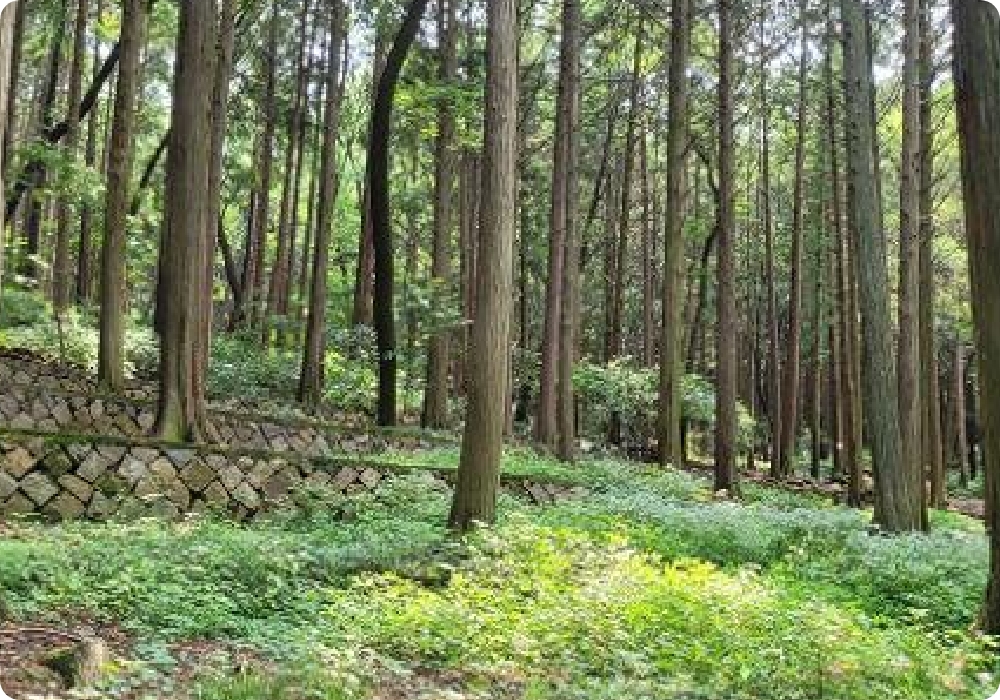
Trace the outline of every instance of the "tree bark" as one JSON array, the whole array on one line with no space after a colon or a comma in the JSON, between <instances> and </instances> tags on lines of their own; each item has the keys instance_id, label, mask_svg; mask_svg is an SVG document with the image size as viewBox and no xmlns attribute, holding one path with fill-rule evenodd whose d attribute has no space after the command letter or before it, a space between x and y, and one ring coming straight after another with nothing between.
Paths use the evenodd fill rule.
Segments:
<instances>
[{"instance_id":1,"label":"tree bark","mask_svg":"<svg viewBox=\"0 0 1000 700\"><path fill-rule=\"evenodd\" d=\"M221 207L223 164L229 109L229 88L234 58L234 44L236 0L221 0L218 15L218 31L214 48L215 54L211 109L212 120L211 124L207 203L202 242L205 251L202 270L196 274L195 281L200 280L202 285L200 303L198 354L195 359L194 376L196 396L205 395L204 384L210 361L214 307L213 300L216 240L225 237L222 228L222 211ZM231 254L225 260L227 273L235 272L234 266L230 268Z\"/></svg>"},{"instance_id":2,"label":"tree bark","mask_svg":"<svg viewBox=\"0 0 1000 700\"><path fill-rule=\"evenodd\" d=\"M269 280L266 317L262 329L262 342L265 347L269 344L273 325L277 319L281 326L277 332L279 344L284 342L289 309L291 260L294 234L293 202L294 198L297 155L301 147L299 140L302 116L301 107L304 89L303 80L306 46L309 40L307 35L310 0L304 0L301 7L299 22L299 39L296 63L296 88L288 124L281 198L278 220L277 250Z\"/></svg>"},{"instance_id":3,"label":"tree bark","mask_svg":"<svg viewBox=\"0 0 1000 700\"><path fill-rule=\"evenodd\" d=\"M1000 229L996 215L1000 185L1000 144L994 119L1000 111L1000 22L994 9L976 0L953 0L955 59L954 69L967 235L980 392L980 414L985 460L986 528L990 538L990 575L982 624L988 634L1000 632L1000 514L1000 489L998 483L1000 452L1000 309L995 303L1000 296L1000 280L992 263L1000 258Z\"/></svg>"},{"instance_id":4,"label":"tree bark","mask_svg":"<svg viewBox=\"0 0 1000 700\"><path fill-rule=\"evenodd\" d=\"M24 35L24 25L27 3L23 2L16 2L9 6L5 39L3 47L10 47L3 64L9 76L4 87L3 103L0 107L4 121L0 127L3 131L2 146L0 153L0 162L5 170L12 161L16 121L17 88L21 70L21 58ZM6 191L0 187L0 192Z\"/></svg>"},{"instance_id":5,"label":"tree bark","mask_svg":"<svg viewBox=\"0 0 1000 700\"><path fill-rule=\"evenodd\" d=\"M560 60L559 106L557 117L561 126L556 132L564 139L561 152L565 159L560 180L554 180L554 187L564 187L562 196L564 235L564 258L560 317L557 412L558 430L557 455L562 462L574 461L576 452L575 397L573 374L577 353L577 327L579 312L580 242L579 237L578 154L580 110L581 34L581 4L579 0L563 0L563 38Z\"/></svg>"},{"instance_id":6,"label":"tree bark","mask_svg":"<svg viewBox=\"0 0 1000 700\"><path fill-rule=\"evenodd\" d=\"M680 434L681 414L680 389L682 369L682 287L685 156L688 134L688 81L687 70L691 39L690 0L671 0L672 25L670 62L668 81L668 110L671 117L667 132L665 224L659 398L659 454L661 465L673 464L678 468L683 466L683 447Z\"/></svg>"},{"instance_id":7,"label":"tree bark","mask_svg":"<svg viewBox=\"0 0 1000 700\"><path fill-rule=\"evenodd\" d=\"M263 101L261 108L264 125L256 169L258 192L253 232L250 240L251 246L246 253L245 277L243 283L243 299L244 305L243 318L251 327L264 326L266 314L263 286L263 278L267 240L271 218L270 195L273 170L273 153L277 122L276 85L279 3L275 0L268 25L268 33L263 70L265 77Z\"/></svg>"},{"instance_id":8,"label":"tree bark","mask_svg":"<svg viewBox=\"0 0 1000 700\"><path fill-rule=\"evenodd\" d=\"M848 481L848 505L855 507L861 507L861 465L859 457L861 446L860 415L855 411L859 389L856 379L855 335L853 314L854 310L849 236L843 213L843 190L840 166L840 149L833 63L835 30L832 14L832 0L827 1L827 42L825 64L826 96L826 125L829 154L832 213L834 222L835 274L839 352L839 398L843 441L842 458Z\"/></svg>"},{"instance_id":9,"label":"tree bark","mask_svg":"<svg viewBox=\"0 0 1000 700\"><path fill-rule=\"evenodd\" d=\"M80 224L78 250L76 288L76 299L78 305L88 304L93 301L94 274L93 259L93 212L89 203L84 203L80 212ZM85 163L88 168L94 169L97 162L97 110L92 110L88 120L85 150ZM93 67L93 77L96 77L100 68L100 58L101 42L95 37L92 57ZM95 22L99 22L103 12L104 0L97 0Z\"/></svg>"},{"instance_id":10,"label":"tree bark","mask_svg":"<svg viewBox=\"0 0 1000 700\"><path fill-rule=\"evenodd\" d=\"M470 352L468 412L463 440L457 483L449 520L451 527L467 530L476 522L494 521L502 448L503 408L507 391L507 360L515 228L515 220L509 213L515 211L517 187L517 41L515 0L491 0L488 9L486 108L479 271L477 275L477 315L473 322Z\"/></svg>"},{"instance_id":11,"label":"tree bark","mask_svg":"<svg viewBox=\"0 0 1000 700\"><path fill-rule=\"evenodd\" d=\"M934 247L935 232L933 212L934 188L934 133L932 125L933 87L936 71L934 67L935 48L927 0L922 0L920 14L920 181L919 266L920 270L919 293L919 325L921 372L922 437L923 463L930 471L931 492L929 505L934 508L944 508L947 503L947 487L941 436L941 410L938 355L935 339L935 302Z\"/></svg>"},{"instance_id":12,"label":"tree bark","mask_svg":"<svg viewBox=\"0 0 1000 700\"><path fill-rule=\"evenodd\" d=\"M898 303L898 384L902 462L912 480L914 489L923 497L925 489L925 465L922 458L921 405L921 362L918 327L920 304L919 272L920 268L920 188L921 133L920 122L920 57L919 0L904 0L902 131L899 201L900 221L900 271Z\"/></svg>"},{"instance_id":13,"label":"tree bark","mask_svg":"<svg viewBox=\"0 0 1000 700\"><path fill-rule=\"evenodd\" d=\"M842 16L844 27L844 54L849 173L852 183L851 205L858 244L858 282L863 322L863 348L868 368L863 377L867 405L874 407L870 414L869 425L875 480L878 522L888 531L920 530L922 522L919 494L913 493L913 481L902 459L898 412L898 400L893 359L885 237L878 220L880 207L873 154L873 125L871 109L872 84L869 70L864 11L858 0L842 0Z\"/></svg>"},{"instance_id":14,"label":"tree bark","mask_svg":"<svg viewBox=\"0 0 1000 700\"><path fill-rule=\"evenodd\" d=\"M68 80L67 98L68 110L66 121L69 127L65 140L65 150L68 160L75 161L78 155L79 127L80 118L78 113L86 48L85 42L89 11L89 0L78 0L73 31L73 51ZM74 210L64 193L59 203L52 278L53 282L52 291L53 311L57 317L64 313L70 302L70 292L72 285L72 275L70 263L70 230Z\"/></svg>"},{"instance_id":15,"label":"tree bark","mask_svg":"<svg viewBox=\"0 0 1000 700\"><path fill-rule=\"evenodd\" d=\"M328 252L334 216L337 184L336 161L340 119L341 97L338 82L340 71L341 49L346 39L343 0L328 0L331 11L331 36L327 55L326 92L322 152L319 179L319 194L316 209L317 222L312 260L312 271L309 313L306 329L305 347L298 392L298 401L313 409L318 408L322 399L325 369L325 346Z\"/></svg>"},{"instance_id":16,"label":"tree bark","mask_svg":"<svg viewBox=\"0 0 1000 700\"><path fill-rule=\"evenodd\" d=\"M196 377L202 352L200 326L203 285L195 283L204 268L208 181L210 164L213 83L216 55L216 16L215 3L186 0L180 5L179 29L175 64L170 143L167 156L164 235L166 256L161 267L164 296L160 358L160 384L155 432L160 438L175 441L200 440L211 432L206 413L203 378Z\"/></svg>"},{"instance_id":17,"label":"tree bark","mask_svg":"<svg viewBox=\"0 0 1000 700\"><path fill-rule=\"evenodd\" d=\"M18 9L10 5L4 10L0 11L0 132L0 142L8 145L0 153L0 192L4 191L5 182L4 177L8 164L7 159L12 151L11 145L13 141L10 133L12 121L8 112L13 102L10 94L16 89L12 82L13 72L13 54L14 32L16 21L15 15L24 3L17 2ZM5 227L0 226L0 284L4 276Z\"/></svg>"},{"instance_id":18,"label":"tree bark","mask_svg":"<svg viewBox=\"0 0 1000 700\"><path fill-rule=\"evenodd\" d=\"M716 404L714 490L732 492L738 488L736 462L737 413L736 409L737 375L736 337L737 331L735 281L735 240L736 234L734 176L735 160L733 88L732 84L734 68L733 28L735 11L734 0L719 0L719 74L718 97L719 151L718 257L717 261Z\"/></svg>"},{"instance_id":19,"label":"tree bark","mask_svg":"<svg viewBox=\"0 0 1000 700\"><path fill-rule=\"evenodd\" d=\"M806 121L808 59L807 52L808 30L805 0L800 1L801 38L797 124L793 202L792 247L791 251L788 332L781 399L781 449L779 453L777 476L782 479L791 476L795 468L797 434L799 421L799 400L801 365L802 303L802 279L803 237L805 205L804 196Z\"/></svg>"},{"instance_id":20,"label":"tree bark","mask_svg":"<svg viewBox=\"0 0 1000 700\"><path fill-rule=\"evenodd\" d=\"M379 82L372 108L372 130L369 150L371 206L374 262L373 317L378 353L378 400L377 419L380 426L394 426L397 420L396 377L397 358L396 353L394 294L394 247L391 221L389 184L390 164L389 142L392 127L395 92L401 71L410 47L416 36L428 0L412 0L408 6L401 25L388 55Z\"/></svg>"},{"instance_id":21,"label":"tree bark","mask_svg":"<svg viewBox=\"0 0 1000 700\"><path fill-rule=\"evenodd\" d=\"M761 13L760 35L761 47L760 85L761 119L761 195L765 249L768 343L767 383L768 387L766 411L770 426L770 451L769 458L772 477L780 477L781 429L781 380L776 290L775 278L776 274L773 218L771 204L770 159L770 106L767 78L770 70L767 55L765 29L768 13L765 5Z\"/></svg>"},{"instance_id":22,"label":"tree bark","mask_svg":"<svg viewBox=\"0 0 1000 700\"><path fill-rule=\"evenodd\" d=\"M438 130L435 150L435 189L431 275L440 290L447 288L451 275L451 237L453 226L453 202L455 159L455 115L451 96L447 95L440 102L438 109ZM448 427L448 381L451 328L436 329L430 339L427 358L426 383L422 416L422 426L431 429L442 429ZM457 75L457 33L456 0L438 0L438 32L441 39L439 50L439 78L443 89L451 89Z\"/></svg>"},{"instance_id":23,"label":"tree bark","mask_svg":"<svg viewBox=\"0 0 1000 700\"><path fill-rule=\"evenodd\" d=\"M134 155L135 111L140 69L140 57L145 29L145 0L128 0L124 3L119 44L121 57L114 103L113 129L108 157L104 236L101 255L98 379L102 386L111 391L120 391L124 386L126 291L126 264L127 216Z\"/></svg>"}]
</instances>

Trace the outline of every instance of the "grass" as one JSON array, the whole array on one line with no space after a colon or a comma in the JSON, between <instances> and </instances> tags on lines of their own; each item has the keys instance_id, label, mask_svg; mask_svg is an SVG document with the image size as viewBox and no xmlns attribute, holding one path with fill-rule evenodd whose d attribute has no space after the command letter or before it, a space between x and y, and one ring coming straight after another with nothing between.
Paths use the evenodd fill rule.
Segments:
<instances>
[{"instance_id":1,"label":"grass","mask_svg":"<svg viewBox=\"0 0 1000 700\"><path fill-rule=\"evenodd\" d=\"M399 692L388 697L523 698L530 700L586 700L655 698L977 700L990 695L994 663L990 646L970 632L985 582L986 542L980 528L962 516L936 514L933 535L890 538L869 535L867 514L830 506L808 496L749 488L745 505L712 502L708 482L693 475L594 460L580 467L593 484L590 498L539 509L504 498L498 525L466 538L451 538L442 526L448 505L448 490L416 474L398 478L371 494L347 498L318 498L300 511L281 513L247 526L202 519L174 525L147 521L129 524L20 525L0 542L0 589L5 609L17 620L45 620L78 613L122 624L138 638L148 640L223 639L245 643L269 660L269 667L213 674L194 686L191 695L208 700L321 698L360 700L384 683L410 688L417 678L437 688L429 695ZM515 449L506 455L505 470L558 473L563 468ZM455 452L433 452L439 467L455 463Z\"/></svg>"}]
</instances>

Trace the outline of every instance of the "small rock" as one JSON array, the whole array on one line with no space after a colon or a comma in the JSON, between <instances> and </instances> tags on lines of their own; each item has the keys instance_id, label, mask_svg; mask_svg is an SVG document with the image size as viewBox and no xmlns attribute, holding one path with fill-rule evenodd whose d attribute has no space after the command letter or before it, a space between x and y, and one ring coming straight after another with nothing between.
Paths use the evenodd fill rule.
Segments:
<instances>
[{"instance_id":1,"label":"small rock","mask_svg":"<svg viewBox=\"0 0 1000 700\"><path fill-rule=\"evenodd\" d=\"M382 476L379 472L371 468L367 468L359 475L358 480L363 484L370 489L373 488L380 483Z\"/></svg>"}]
</instances>

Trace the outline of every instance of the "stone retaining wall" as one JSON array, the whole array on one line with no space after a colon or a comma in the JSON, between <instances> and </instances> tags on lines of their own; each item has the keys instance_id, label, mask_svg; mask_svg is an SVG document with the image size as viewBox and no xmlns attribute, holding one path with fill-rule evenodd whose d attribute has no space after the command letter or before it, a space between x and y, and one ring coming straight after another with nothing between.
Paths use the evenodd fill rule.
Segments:
<instances>
[{"instance_id":1,"label":"stone retaining wall","mask_svg":"<svg viewBox=\"0 0 1000 700\"><path fill-rule=\"evenodd\" d=\"M12 430L101 435L128 438L146 437L155 424L155 405L124 398L93 397L83 394L66 394L53 389L0 383L0 425ZM297 454L307 456L328 456L362 452L378 452L393 448L414 451L431 447L433 443L450 442L443 436L408 432L370 434L362 428L338 428L314 421L270 419L266 417L215 411L209 416L217 433L219 446Z\"/></svg>"},{"instance_id":2,"label":"stone retaining wall","mask_svg":"<svg viewBox=\"0 0 1000 700\"><path fill-rule=\"evenodd\" d=\"M73 365L47 361L22 351L0 349L0 387L26 387L70 395L96 396L101 394L96 379L83 368ZM309 415L293 404L257 398L210 397L210 410L233 413L278 415L290 419L315 420L316 416ZM158 394L156 384L148 381L130 380L120 393L122 398L141 403L154 403ZM318 415L323 420L347 427L362 428L368 422L365 416L324 407Z\"/></svg>"},{"instance_id":3,"label":"stone retaining wall","mask_svg":"<svg viewBox=\"0 0 1000 700\"><path fill-rule=\"evenodd\" d=\"M323 488L346 494L374 489L387 478L405 472L422 471L441 481L448 481L452 474L443 470L398 467L361 460L326 461L274 454L218 451L211 448L176 447L150 442L130 444L103 439L69 440L0 433L0 517L37 513L54 520L86 518L100 520L116 517L132 518L147 515L171 518L190 512L220 511L244 520L283 502L303 487ZM544 483L527 479L503 479L505 491L541 504L585 494L581 487Z\"/></svg>"}]
</instances>

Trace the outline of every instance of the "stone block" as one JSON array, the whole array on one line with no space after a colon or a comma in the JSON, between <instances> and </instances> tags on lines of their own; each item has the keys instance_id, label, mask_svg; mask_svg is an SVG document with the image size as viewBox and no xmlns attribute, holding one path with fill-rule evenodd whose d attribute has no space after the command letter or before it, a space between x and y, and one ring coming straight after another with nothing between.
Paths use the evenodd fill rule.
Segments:
<instances>
[{"instance_id":1,"label":"stone block","mask_svg":"<svg viewBox=\"0 0 1000 700\"><path fill-rule=\"evenodd\" d=\"M18 492L11 496L8 500L3 503L1 510L5 516L24 515L36 512L36 505L22 493Z\"/></svg>"},{"instance_id":2,"label":"stone block","mask_svg":"<svg viewBox=\"0 0 1000 700\"><path fill-rule=\"evenodd\" d=\"M256 490L248 483L244 482L238 486L232 495L233 499L250 511L256 510L261 505L260 497Z\"/></svg>"},{"instance_id":3,"label":"stone block","mask_svg":"<svg viewBox=\"0 0 1000 700\"><path fill-rule=\"evenodd\" d=\"M46 476L38 472L33 472L22 479L19 486L22 492L38 506L42 506L50 500L57 494L59 490L52 481Z\"/></svg>"},{"instance_id":4,"label":"stone block","mask_svg":"<svg viewBox=\"0 0 1000 700\"><path fill-rule=\"evenodd\" d=\"M228 507L230 500L230 494L222 484L218 481L214 481L205 488L202 497L205 503L211 508L217 510Z\"/></svg>"},{"instance_id":5,"label":"stone block","mask_svg":"<svg viewBox=\"0 0 1000 700\"><path fill-rule=\"evenodd\" d=\"M17 491L18 483L14 478L5 472L0 471L0 502L6 501L9 498Z\"/></svg>"},{"instance_id":6,"label":"stone block","mask_svg":"<svg viewBox=\"0 0 1000 700\"><path fill-rule=\"evenodd\" d=\"M48 503L43 512L48 516L54 519L61 520L72 520L81 517L86 511L86 506L72 494L68 491L63 491L55 498Z\"/></svg>"},{"instance_id":7,"label":"stone block","mask_svg":"<svg viewBox=\"0 0 1000 700\"><path fill-rule=\"evenodd\" d=\"M12 451L3 457L2 469L16 479L20 479L34 467L36 460L24 447L18 446Z\"/></svg>"},{"instance_id":8,"label":"stone block","mask_svg":"<svg viewBox=\"0 0 1000 700\"><path fill-rule=\"evenodd\" d=\"M182 481L192 490L196 492L201 492L216 478L216 472L204 462L198 458L187 462L181 471L180 476Z\"/></svg>"},{"instance_id":9,"label":"stone block","mask_svg":"<svg viewBox=\"0 0 1000 700\"><path fill-rule=\"evenodd\" d=\"M71 493L80 500L85 503L89 501L93 493L93 488L90 483L79 477L73 474L67 474L60 477L58 481L59 485Z\"/></svg>"}]
</instances>

